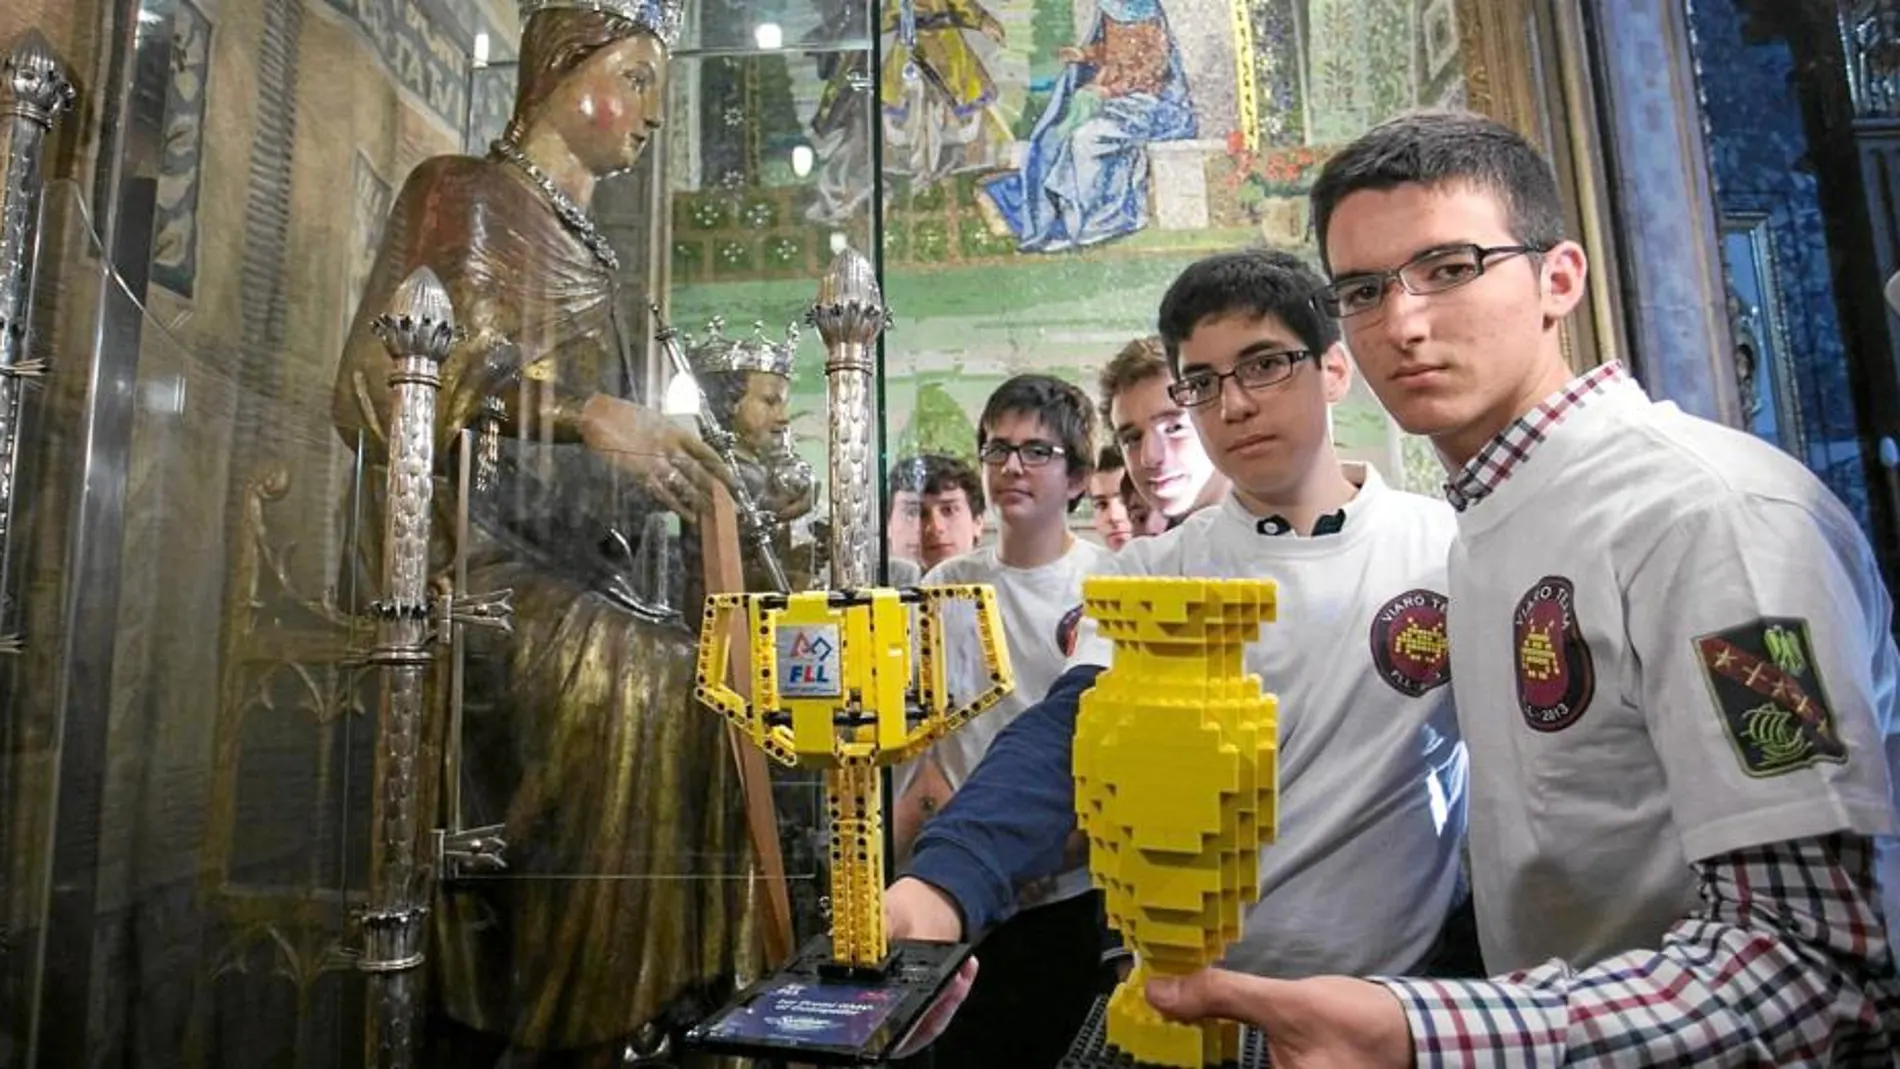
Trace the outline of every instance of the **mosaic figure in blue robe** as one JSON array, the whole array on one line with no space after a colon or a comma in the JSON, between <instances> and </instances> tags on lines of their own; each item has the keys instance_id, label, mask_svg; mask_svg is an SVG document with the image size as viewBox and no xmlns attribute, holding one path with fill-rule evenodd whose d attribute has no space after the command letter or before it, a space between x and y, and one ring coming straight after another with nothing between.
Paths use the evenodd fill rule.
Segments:
<instances>
[{"instance_id":1,"label":"mosaic figure in blue robe","mask_svg":"<svg viewBox=\"0 0 1900 1069\"><path fill-rule=\"evenodd\" d=\"M1033 132L1021 169L990 178L980 187L983 196L1014 235L1023 252L1050 252L1091 245L1136 233L1148 223L1151 178L1146 146L1152 142L1193 139L1198 131L1182 58L1158 0L1103 0L1095 21L1079 45L1059 52L1065 63L1048 104Z\"/></svg>"}]
</instances>

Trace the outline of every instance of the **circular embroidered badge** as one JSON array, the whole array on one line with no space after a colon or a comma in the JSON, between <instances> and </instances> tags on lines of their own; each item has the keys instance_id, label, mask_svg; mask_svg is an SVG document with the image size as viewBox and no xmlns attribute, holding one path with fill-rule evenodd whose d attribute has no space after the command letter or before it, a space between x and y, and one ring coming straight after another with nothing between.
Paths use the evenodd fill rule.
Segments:
<instances>
[{"instance_id":1,"label":"circular embroidered badge","mask_svg":"<svg viewBox=\"0 0 1900 1069\"><path fill-rule=\"evenodd\" d=\"M1529 727L1540 732L1554 732L1571 726L1585 713L1594 694L1594 662L1577 617L1572 583L1563 577L1548 576L1538 581L1520 600L1513 615L1513 647L1515 674L1520 707Z\"/></svg>"},{"instance_id":2,"label":"circular embroidered badge","mask_svg":"<svg viewBox=\"0 0 1900 1069\"><path fill-rule=\"evenodd\" d=\"M1420 696L1447 682L1450 677L1445 596L1430 590L1416 588L1389 600L1374 616L1370 628L1370 646L1374 664L1381 677L1396 690L1409 696Z\"/></svg>"},{"instance_id":3,"label":"circular embroidered badge","mask_svg":"<svg viewBox=\"0 0 1900 1069\"><path fill-rule=\"evenodd\" d=\"M1072 655L1076 646L1078 629L1084 608L1078 604L1069 610L1058 622L1056 632L1057 647L1065 657Z\"/></svg>"}]
</instances>

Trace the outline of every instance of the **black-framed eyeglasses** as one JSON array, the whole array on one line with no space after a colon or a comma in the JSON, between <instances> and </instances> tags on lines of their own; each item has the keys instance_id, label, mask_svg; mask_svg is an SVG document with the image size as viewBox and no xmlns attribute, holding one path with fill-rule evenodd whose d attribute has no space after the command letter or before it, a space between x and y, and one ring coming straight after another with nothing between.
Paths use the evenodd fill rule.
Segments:
<instances>
[{"instance_id":1,"label":"black-framed eyeglasses","mask_svg":"<svg viewBox=\"0 0 1900 1069\"><path fill-rule=\"evenodd\" d=\"M1393 270L1352 275L1337 279L1315 293L1314 302L1323 313L1336 319L1343 319L1371 312L1381 306L1393 282L1397 282L1406 292L1416 296L1444 292L1467 284L1481 277L1490 262L1499 258L1545 252L1543 248L1527 245L1481 246L1473 243L1437 248L1422 253Z\"/></svg>"},{"instance_id":2,"label":"black-framed eyeglasses","mask_svg":"<svg viewBox=\"0 0 1900 1069\"><path fill-rule=\"evenodd\" d=\"M1033 468L1045 466L1056 458L1066 456L1066 449L1060 445L1040 440L1031 440L1018 444L996 439L990 439L984 443L979 452L979 458L986 465L997 468L1005 467L1012 455L1019 456L1023 468Z\"/></svg>"},{"instance_id":3,"label":"black-framed eyeglasses","mask_svg":"<svg viewBox=\"0 0 1900 1069\"><path fill-rule=\"evenodd\" d=\"M1185 408L1201 407L1218 399L1226 379L1233 378L1244 390L1258 390L1276 385L1290 378L1300 362L1317 355L1309 350L1286 350L1253 354L1240 358L1230 371L1223 373L1204 368L1196 368L1184 372L1168 388L1169 395L1175 403Z\"/></svg>"}]
</instances>

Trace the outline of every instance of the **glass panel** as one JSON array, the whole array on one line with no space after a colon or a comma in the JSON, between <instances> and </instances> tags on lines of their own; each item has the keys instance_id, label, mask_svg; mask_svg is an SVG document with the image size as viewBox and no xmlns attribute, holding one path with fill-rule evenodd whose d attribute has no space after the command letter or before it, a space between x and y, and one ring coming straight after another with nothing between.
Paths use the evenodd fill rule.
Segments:
<instances>
[{"instance_id":1,"label":"glass panel","mask_svg":"<svg viewBox=\"0 0 1900 1069\"><path fill-rule=\"evenodd\" d=\"M1161 294L1183 267L1211 252L1261 245L1296 251L1317 267L1305 194L1331 153L1375 122L1417 105L1462 104L1463 86L1453 3L1274 2L1238 4L1169 0L1104 3L920 3L916 9L938 14L918 35L921 72L889 83L880 111L889 202L885 217L886 291L905 329L892 334L886 349L886 426L897 459L915 453L948 454L975 468L975 421L989 393L1010 375L1030 371L1058 374L1097 394L1096 376L1123 345L1152 332ZM1341 456L1373 464L1394 484L1434 494L1442 477L1428 446L1399 432L1361 382L1333 414ZM1086 531L1089 510L1079 508L1073 522ZM925 567L948 550L925 551Z\"/></svg>"},{"instance_id":2,"label":"glass panel","mask_svg":"<svg viewBox=\"0 0 1900 1069\"><path fill-rule=\"evenodd\" d=\"M687 5L687 22L675 56L689 57L699 53L769 52L781 49L829 51L869 48L869 3L865 0L702 0Z\"/></svg>"},{"instance_id":3,"label":"glass panel","mask_svg":"<svg viewBox=\"0 0 1900 1069\"><path fill-rule=\"evenodd\" d=\"M843 37L804 36L804 46L683 57L674 62L668 138L669 309L697 361L735 342L757 353L773 347L794 357L784 379L752 372L700 375L703 410L744 438L780 421L791 452L813 475L810 503L761 495L781 533L791 587L811 590L829 585L825 558L828 430L823 342L802 321L835 254L848 247L870 252L874 187L868 84L869 54ZM828 930L825 810L819 774L774 768L775 803L791 886L795 934L800 942ZM791 463L774 448L742 447L741 477L764 487ZM702 26L724 17L731 24L719 33L736 42L750 14L744 5L704 8ZM832 23L863 18L863 5L842 4L827 12ZM746 570L747 590L770 588L754 564Z\"/></svg>"},{"instance_id":4,"label":"glass panel","mask_svg":"<svg viewBox=\"0 0 1900 1069\"><path fill-rule=\"evenodd\" d=\"M7 749L13 840L6 850L15 944L37 958L24 1003L39 1014L24 1065L69 1057L76 1023L95 1060L207 1066L343 1066L357 1061L362 986L346 950L358 878L368 743L351 661L352 625L336 582L348 454L320 412L312 419L260 351L220 337L186 313L175 292L110 273L80 189L64 182L49 188L41 247L37 344L50 369L23 473L27 627L13 699L18 734ZM83 412L100 335L136 345L136 375L129 381L129 465L85 449ZM123 544L104 573L66 576L73 500L82 481L123 489ZM117 598L108 662L80 651L69 599ZM110 706L62 715L68 660L110 664ZM89 1003L79 1009L58 1001L78 991ZM89 961L71 955L74 945L93 948Z\"/></svg>"}]
</instances>

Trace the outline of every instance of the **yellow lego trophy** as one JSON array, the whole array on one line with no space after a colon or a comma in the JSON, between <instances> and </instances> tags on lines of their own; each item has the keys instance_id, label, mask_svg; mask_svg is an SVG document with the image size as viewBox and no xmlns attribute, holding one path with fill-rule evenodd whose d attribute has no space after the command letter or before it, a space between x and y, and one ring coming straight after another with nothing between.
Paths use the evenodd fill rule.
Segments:
<instances>
[{"instance_id":1,"label":"yellow lego trophy","mask_svg":"<svg viewBox=\"0 0 1900 1069\"><path fill-rule=\"evenodd\" d=\"M1112 662L1080 701L1074 750L1077 813L1088 839L1092 879L1104 892L1107 916L1137 958L1136 968L1108 999L1106 1042L1138 1064L1195 1068L1241 1061L1241 1030L1233 1021L1186 1025L1164 1019L1145 1000L1145 984L1151 977L1184 975L1213 964L1240 933L1245 908L1258 898L1258 849L1276 835L1277 702L1243 666L1243 649L1276 614L1276 587L1269 581L1102 577L1084 581L1084 609L1114 646Z\"/></svg>"},{"instance_id":2,"label":"yellow lego trophy","mask_svg":"<svg viewBox=\"0 0 1900 1069\"><path fill-rule=\"evenodd\" d=\"M849 248L836 256L809 317L826 342L829 430L832 592L724 594L707 598L697 666L696 696L779 764L823 771L828 807L831 933L808 942L793 959L686 1034L688 1043L703 1050L797 1063L878 1064L886 1060L969 955L969 945L887 940L881 896L885 878L881 768L912 759L1006 695L1014 684L992 587L944 586L898 590L873 587L878 506L872 432L877 423L875 339L889 321L869 260ZM944 608L957 602L972 603L989 685L951 707L945 679ZM727 683L735 630L750 646L749 698Z\"/></svg>"},{"instance_id":3,"label":"yellow lego trophy","mask_svg":"<svg viewBox=\"0 0 1900 1069\"><path fill-rule=\"evenodd\" d=\"M773 759L787 766L823 770L827 797L833 931L807 944L793 963L741 995L735 1004L695 1031L692 1040L711 1051L843 1062L879 1061L904 1035L970 951L964 944L887 943L882 902L884 884L881 767L910 760L1009 693L1011 674L993 589L985 585L789 594L730 594L708 597L697 666L697 695ZM973 602L990 686L951 708L945 683L943 608L956 601ZM741 612L751 647L751 700L726 684L734 623ZM914 677L912 613L916 620Z\"/></svg>"}]
</instances>

